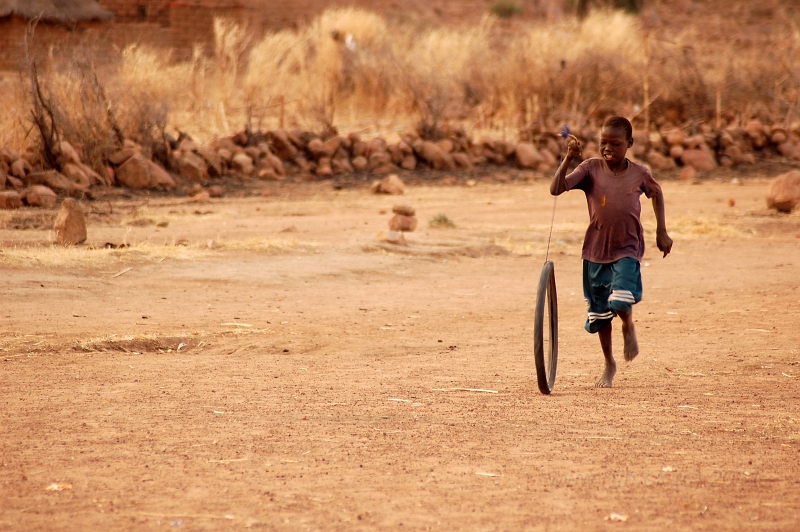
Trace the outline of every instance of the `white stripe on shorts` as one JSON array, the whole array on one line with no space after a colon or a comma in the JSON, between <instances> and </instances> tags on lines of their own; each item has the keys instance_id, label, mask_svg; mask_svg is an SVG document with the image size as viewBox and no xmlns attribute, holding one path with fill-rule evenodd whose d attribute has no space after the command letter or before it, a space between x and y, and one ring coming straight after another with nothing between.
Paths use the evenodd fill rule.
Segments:
<instances>
[{"instance_id":1,"label":"white stripe on shorts","mask_svg":"<svg viewBox=\"0 0 800 532\"><path fill-rule=\"evenodd\" d=\"M600 313L588 312L588 321L591 323L598 320L606 319L610 319L614 317L614 313L609 311L605 313Z\"/></svg>"},{"instance_id":2,"label":"white stripe on shorts","mask_svg":"<svg viewBox=\"0 0 800 532\"><path fill-rule=\"evenodd\" d=\"M636 303L635 299L633 295L630 291L626 290L613 290L611 294L608 299L608 301L620 301L630 303Z\"/></svg>"}]
</instances>

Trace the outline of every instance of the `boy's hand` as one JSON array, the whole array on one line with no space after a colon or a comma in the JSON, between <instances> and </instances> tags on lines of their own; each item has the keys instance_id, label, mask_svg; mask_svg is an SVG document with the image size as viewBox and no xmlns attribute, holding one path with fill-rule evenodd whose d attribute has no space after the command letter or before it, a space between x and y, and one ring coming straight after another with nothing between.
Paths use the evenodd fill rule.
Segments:
<instances>
[{"instance_id":1,"label":"boy's hand","mask_svg":"<svg viewBox=\"0 0 800 532\"><path fill-rule=\"evenodd\" d=\"M663 252L663 257L666 257L670 253L673 244L673 240L669 236L665 230L663 231L658 231L656 241L658 249Z\"/></svg>"},{"instance_id":2,"label":"boy's hand","mask_svg":"<svg viewBox=\"0 0 800 532\"><path fill-rule=\"evenodd\" d=\"M566 158L572 159L581 155L582 146L579 140L575 136L570 134L567 138L567 151Z\"/></svg>"}]
</instances>

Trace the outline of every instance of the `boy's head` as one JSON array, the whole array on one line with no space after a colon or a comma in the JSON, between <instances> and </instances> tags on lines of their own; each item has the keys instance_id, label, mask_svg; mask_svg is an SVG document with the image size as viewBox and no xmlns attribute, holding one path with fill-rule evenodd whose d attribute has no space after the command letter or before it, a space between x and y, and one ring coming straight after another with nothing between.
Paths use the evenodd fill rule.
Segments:
<instances>
[{"instance_id":1,"label":"boy's head","mask_svg":"<svg viewBox=\"0 0 800 532\"><path fill-rule=\"evenodd\" d=\"M612 167L624 161L627 151L633 144L632 125L626 118L618 116L614 116L605 120L602 127L600 139L600 149L601 155L608 165Z\"/></svg>"}]
</instances>

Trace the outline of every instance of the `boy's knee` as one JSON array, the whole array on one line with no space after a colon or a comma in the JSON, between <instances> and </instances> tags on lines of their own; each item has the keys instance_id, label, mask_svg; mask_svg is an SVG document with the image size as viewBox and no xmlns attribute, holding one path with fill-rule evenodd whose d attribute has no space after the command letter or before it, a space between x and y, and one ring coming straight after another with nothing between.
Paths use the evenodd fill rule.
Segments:
<instances>
[{"instance_id":1,"label":"boy's knee","mask_svg":"<svg viewBox=\"0 0 800 532\"><path fill-rule=\"evenodd\" d=\"M632 291L621 289L613 289L608 298L608 306L615 311L629 313L632 309L632 305L637 302L637 298Z\"/></svg>"}]
</instances>

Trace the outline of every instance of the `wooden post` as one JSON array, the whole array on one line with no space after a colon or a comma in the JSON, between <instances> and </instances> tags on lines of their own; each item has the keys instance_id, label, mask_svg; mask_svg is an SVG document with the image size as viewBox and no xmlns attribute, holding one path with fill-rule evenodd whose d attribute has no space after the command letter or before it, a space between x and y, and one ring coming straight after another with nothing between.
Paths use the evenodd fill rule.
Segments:
<instances>
[{"instance_id":1,"label":"wooden post","mask_svg":"<svg viewBox=\"0 0 800 532\"><path fill-rule=\"evenodd\" d=\"M721 109L722 101L721 92L721 88L717 86L716 95L715 118L715 128L718 132L721 127Z\"/></svg>"}]
</instances>

